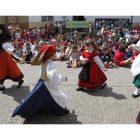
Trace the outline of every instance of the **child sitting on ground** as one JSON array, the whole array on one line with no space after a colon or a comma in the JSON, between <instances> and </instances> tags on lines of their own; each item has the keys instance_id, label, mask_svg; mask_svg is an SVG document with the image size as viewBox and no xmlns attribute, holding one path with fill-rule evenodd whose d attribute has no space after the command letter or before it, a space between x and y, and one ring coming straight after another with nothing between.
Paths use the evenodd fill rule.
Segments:
<instances>
[{"instance_id":1,"label":"child sitting on ground","mask_svg":"<svg viewBox=\"0 0 140 140\"><path fill-rule=\"evenodd\" d=\"M69 55L72 50L72 42L69 42L69 44L64 55L66 59L70 60L68 59L70 59Z\"/></svg>"},{"instance_id":2,"label":"child sitting on ground","mask_svg":"<svg viewBox=\"0 0 140 140\"><path fill-rule=\"evenodd\" d=\"M31 59L32 61L33 55L33 54L31 50L31 47L26 47L26 50L23 55L23 59L26 63L30 63Z\"/></svg>"},{"instance_id":3,"label":"child sitting on ground","mask_svg":"<svg viewBox=\"0 0 140 140\"><path fill-rule=\"evenodd\" d=\"M110 45L109 48L109 54L112 62L114 62L114 54L115 54L113 50L113 45Z\"/></svg>"},{"instance_id":4,"label":"child sitting on ground","mask_svg":"<svg viewBox=\"0 0 140 140\"><path fill-rule=\"evenodd\" d=\"M34 53L34 57L36 57L38 54L40 50L40 49L39 45L36 45L35 47L35 51L32 53Z\"/></svg>"},{"instance_id":5,"label":"child sitting on ground","mask_svg":"<svg viewBox=\"0 0 140 140\"><path fill-rule=\"evenodd\" d=\"M76 46L74 46L73 45L72 50L68 56L69 58L70 56L70 61L67 61L66 64L71 65L72 65L72 61L76 60L77 64L78 67L80 64L80 58L79 60L80 55L79 54Z\"/></svg>"},{"instance_id":6,"label":"child sitting on ground","mask_svg":"<svg viewBox=\"0 0 140 140\"><path fill-rule=\"evenodd\" d=\"M125 53L124 55L125 49L125 48L121 46L120 45L119 51L115 53L114 60L115 65L118 66L123 66L129 64L131 60L131 58L130 58L126 60L125 57Z\"/></svg>"},{"instance_id":7,"label":"child sitting on ground","mask_svg":"<svg viewBox=\"0 0 140 140\"><path fill-rule=\"evenodd\" d=\"M103 53L100 54L100 58L102 62L105 66L107 69L108 66L112 66L113 64L111 60L111 58L109 54L108 48L103 48Z\"/></svg>"},{"instance_id":8,"label":"child sitting on ground","mask_svg":"<svg viewBox=\"0 0 140 140\"><path fill-rule=\"evenodd\" d=\"M56 52L57 58L55 59L61 61L62 59L62 55L64 50L64 46L60 44L62 43L58 42L58 45L56 45Z\"/></svg>"}]
</instances>

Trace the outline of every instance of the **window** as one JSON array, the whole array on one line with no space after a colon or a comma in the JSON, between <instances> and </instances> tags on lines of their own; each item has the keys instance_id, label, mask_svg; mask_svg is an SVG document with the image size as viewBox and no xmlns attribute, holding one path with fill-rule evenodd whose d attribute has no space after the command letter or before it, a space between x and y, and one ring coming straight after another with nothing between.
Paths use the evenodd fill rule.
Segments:
<instances>
[{"instance_id":1,"label":"window","mask_svg":"<svg viewBox=\"0 0 140 140\"><path fill-rule=\"evenodd\" d=\"M42 16L42 22L54 21L54 17L52 16Z\"/></svg>"}]
</instances>

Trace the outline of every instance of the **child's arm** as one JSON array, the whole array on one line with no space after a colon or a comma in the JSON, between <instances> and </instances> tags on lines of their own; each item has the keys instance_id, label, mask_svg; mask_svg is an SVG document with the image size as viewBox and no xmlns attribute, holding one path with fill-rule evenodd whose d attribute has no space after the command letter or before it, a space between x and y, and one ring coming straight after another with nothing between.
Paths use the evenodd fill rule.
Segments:
<instances>
[{"instance_id":1,"label":"child's arm","mask_svg":"<svg viewBox=\"0 0 140 140\"><path fill-rule=\"evenodd\" d=\"M105 71L107 70L104 65L101 61L98 56L95 56L94 58L95 62L99 65L102 70Z\"/></svg>"},{"instance_id":2,"label":"child's arm","mask_svg":"<svg viewBox=\"0 0 140 140\"><path fill-rule=\"evenodd\" d=\"M9 42L6 42L2 44L3 49L8 52L8 53L13 55L13 54L17 53L16 54L18 53L15 49Z\"/></svg>"},{"instance_id":3,"label":"child's arm","mask_svg":"<svg viewBox=\"0 0 140 140\"><path fill-rule=\"evenodd\" d=\"M59 84L64 81L67 81L67 78L66 77L62 77L60 74L56 73L56 69L57 70L53 64L52 63L48 63L46 67L46 72L49 79L49 80L55 84Z\"/></svg>"}]
</instances>

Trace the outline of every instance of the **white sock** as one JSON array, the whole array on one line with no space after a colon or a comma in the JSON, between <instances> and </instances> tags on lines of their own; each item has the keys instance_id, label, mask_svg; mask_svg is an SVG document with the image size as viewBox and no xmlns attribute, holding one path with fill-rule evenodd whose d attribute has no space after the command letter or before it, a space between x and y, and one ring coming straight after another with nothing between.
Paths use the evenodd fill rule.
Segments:
<instances>
[{"instance_id":1,"label":"white sock","mask_svg":"<svg viewBox=\"0 0 140 140\"><path fill-rule=\"evenodd\" d=\"M133 95L138 95L140 90L139 88L136 88L135 93L134 91Z\"/></svg>"},{"instance_id":2,"label":"white sock","mask_svg":"<svg viewBox=\"0 0 140 140\"><path fill-rule=\"evenodd\" d=\"M4 84L0 84L0 88L3 88L4 86Z\"/></svg>"}]
</instances>

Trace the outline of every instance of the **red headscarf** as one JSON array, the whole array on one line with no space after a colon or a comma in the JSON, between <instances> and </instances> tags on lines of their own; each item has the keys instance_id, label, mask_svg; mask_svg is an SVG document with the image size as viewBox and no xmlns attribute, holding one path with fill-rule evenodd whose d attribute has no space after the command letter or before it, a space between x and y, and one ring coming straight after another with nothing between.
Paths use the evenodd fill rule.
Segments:
<instances>
[{"instance_id":1,"label":"red headscarf","mask_svg":"<svg viewBox=\"0 0 140 140\"><path fill-rule=\"evenodd\" d=\"M47 45L43 47L42 47L38 54L35 58L32 59L31 64L32 65L39 65L44 61L48 59L50 59L51 56L56 52L56 48L53 46Z\"/></svg>"}]
</instances>

